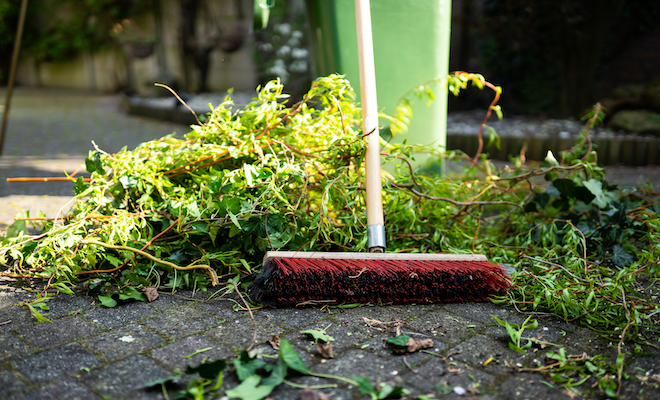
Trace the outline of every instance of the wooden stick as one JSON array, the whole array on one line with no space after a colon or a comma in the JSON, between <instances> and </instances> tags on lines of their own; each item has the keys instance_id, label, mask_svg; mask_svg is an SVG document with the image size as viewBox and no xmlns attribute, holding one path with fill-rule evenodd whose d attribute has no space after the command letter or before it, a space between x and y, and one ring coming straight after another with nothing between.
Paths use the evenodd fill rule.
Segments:
<instances>
[{"instance_id":1,"label":"wooden stick","mask_svg":"<svg viewBox=\"0 0 660 400\"><path fill-rule=\"evenodd\" d=\"M69 181L74 182L78 181L72 177L15 177L13 178L6 178L6 182L47 182L64 181ZM93 179L89 178L83 178L83 182L89 182Z\"/></svg>"},{"instance_id":2,"label":"wooden stick","mask_svg":"<svg viewBox=\"0 0 660 400\"><path fill-rule=\"evenodd\" d=\"M384 227L384 222L382 199L382 190L380 170L380 146L378 126L378 113L375 68L373 53L373 48L370 6L369 0L355 0L357 37L361 96L363 120L363 133L369 135L366 153L366 199L367 225L374 227Z\"/></svg>"}]
</instances>

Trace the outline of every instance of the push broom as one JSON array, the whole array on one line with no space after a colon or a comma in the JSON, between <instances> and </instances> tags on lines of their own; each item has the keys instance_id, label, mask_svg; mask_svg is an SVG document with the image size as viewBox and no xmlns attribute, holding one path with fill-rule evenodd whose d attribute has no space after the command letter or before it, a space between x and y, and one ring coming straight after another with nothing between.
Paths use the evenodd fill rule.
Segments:
<instances>
[{"instance_id":1,"label":"push broom","mask_svg":"<svg viewBox=\"0 0 660 400\"><path fill-rule=\"evenodd\" d=\"M486 301L489 295L509 287L510 283L503 267L488 262L484 255L385 253L385 231L382 202L378 124L378 115L369 0L355 0L361 96L363 115L363 132L368 134L366 154L366 209L369 253L271 251L266 253L262 268L248 292L254 301L272 305L293 305L306 302L391 303L437 303Z\"/></svg>"}]
</instances>

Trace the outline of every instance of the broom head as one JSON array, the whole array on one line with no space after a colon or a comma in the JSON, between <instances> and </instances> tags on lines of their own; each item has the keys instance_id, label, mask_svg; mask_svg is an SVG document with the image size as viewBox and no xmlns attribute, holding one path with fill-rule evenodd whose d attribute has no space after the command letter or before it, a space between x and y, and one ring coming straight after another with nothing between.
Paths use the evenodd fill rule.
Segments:
<instances>
[{"instance_id":1,"label":"broom head","mask_svg":"<svg viewBox=\"0 0 660 400\"><path fill-rule=\"evenodd\" d=\"M389 303L410 304L488 301L488 296L510 287L510 280L501 266L489 263L484 255L382 253L338 253L273 251L265 255L262 269L249 290L249 294L254 301L272 305L283 305L312 304L316 302L349 303Z\"/></svg>"}]
</instances>

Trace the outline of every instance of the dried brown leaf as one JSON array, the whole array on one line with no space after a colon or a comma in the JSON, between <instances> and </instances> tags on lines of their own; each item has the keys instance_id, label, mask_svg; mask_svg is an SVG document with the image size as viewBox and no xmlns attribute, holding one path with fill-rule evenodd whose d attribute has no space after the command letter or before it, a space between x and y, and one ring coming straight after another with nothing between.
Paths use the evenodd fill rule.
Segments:
<instances>
[{"instance_id":1,"label":"dried brown leaf","mask_svg":"<svg viewBox=\"0 0 660 400\"><path fill-rule=\"evenodd\" d=\"M301 395L300 400L331 400L333 393L327 394L322 393L310 388L305 388L301 393Z\"/></svg>"},{"instance_id":2,"label":"dried brown leaf","mask_svg":"<svg viewBox=\"0 0 660 400\"><path fill-rule=\"evenodd\" d=\"M334 355L331 343L329 342L325 345L323 345L319 342L316 343L316 348L320 355L324 358L328 359L330 358L334 358Z\"/></svg>"},{"instance_id":3,"label":"dried brown leaf","mask_svg":"<svg viewBox=\"0 0 660 400\"><path fill-rule=\"evenodd\" d=\"M281 339L277 336L273 336L268 342L272 347L273 349L278 350L279 350L280 340Z\"/></svg>"},{"instance_id":4,"label":"dried brown leaf","mask_svg":"<svg viewBox=\"0 0 660 400\"><path fill-rule=\"evenodd\" d=\"M429 348L434 346L433 340L431 339L423 339L421 340L410 338L407 343L407 352L413 353L419 350Z\"/></svg>"},{"instance_id":5,"label":"dried brown leaf","mask_svg":"<svg viewBox=\"0 0 660 400\"><path fill-rule=\"evenodd\" d=\"M143 290L148 302L152 302L158 298L159 294L156 287L148 287Z\"/></svg>"}]
</instances>

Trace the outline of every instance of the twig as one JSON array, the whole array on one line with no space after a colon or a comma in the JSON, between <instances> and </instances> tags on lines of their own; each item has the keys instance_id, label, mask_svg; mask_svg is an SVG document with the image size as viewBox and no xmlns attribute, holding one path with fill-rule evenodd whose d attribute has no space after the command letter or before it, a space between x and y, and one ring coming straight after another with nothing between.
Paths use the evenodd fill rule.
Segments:
<instances>
[{"instance_id":1,"label":"twig","mask_svg":"<svg viewBox=\"0 0 660 400\"><path fill-rule=\"evenodd\" d=\"M154 86L161 87L165 88L166 89L172 93L179 101L182 104L191 112L197 121L198 125L202 126L203 125L199 119L197 115L191 107L186 104L184 100L182 100L180 96L172 89L168 86L163 84L158 83L154 83Z\"/></svg>"},{"instance_id":2,"label":"twig","mask_svg":"<svg viewBox=\"0 0 660 400\"><path fill-rule=\"evenodd\" d=\"M246 308L253 323L254 329L252 338L251 343L246 350L248 353L257 342L258 325L255 319L251 308L243 296L237 284L234 282L232 284L235 290L246 307Z\"/></svg>"},{"instance_id":3,"label":"twig","mask_svg":"<svg viewBox=\"0 0 660 400\"><path fill-rule=\"evenodd\" d=\"M155 262L177 270L182 270L203 269L207 270L213 286L218 286L218 280L216 272L209 265L199 264L182 267L156 257L150 254L138 249L126 246L118 245L112 245L92 239L85 239L80 242L86 244L93 244L112 249L130 251L143 256Z\"/></svg>"},{"instance_id":4,"label":"twig","mask_svg":"<svg viewBox=\"0 0 660 400\"><path fill-rule=\"evenodd\" d=\"M458 206L483 205L509 205L517 207L522 209L523 207L518 204L512 202L506 201L471 201L463 202L444 197L433 196L423 193L411 188L410 191L416 195L420 197L426 198L431 200L442 201L448 202ZM398 185L392 184L394 186Z\"/></svg>"},{"instance_id":5,"label":"twig","mask_svg":"<svg viewBox=\"0 0 660 400\"><path fill-rule=\"evenodd\" d=\"M522 257L527 258L532 260L550 265L554 267L556 267L560 268L568 274L572 276L574 278L585 283L589 283L590 282L586 280L578 277L566 269L566 268L559 264L553 263L549 261L540 259L535 257L528 256L523 254Z\"/></svg>"},{"instance_id":6,"label":"twig","mask_svg":"<svg viewBox=\"0 0 660 400\"><path fill-rule=\"evenodd\" d=\"M6 178L6 182L53 182L70 181L74 182L78 181L71 176L67 177L20 177ZM82 178L83 182L89 182L93 179L89 178Z\"/></svg>"},{"instance_id":7,"label":"twig","mask_svg":"<svg viewBox=\"0 0 660 400\"><path fill-rule=\"evenodd\" d=\"M1 327L1 325L5 325L10 323L13 321L11 320L6 320L8 321L1 322L0 325Z\"/></svg>"}]
</instances>

